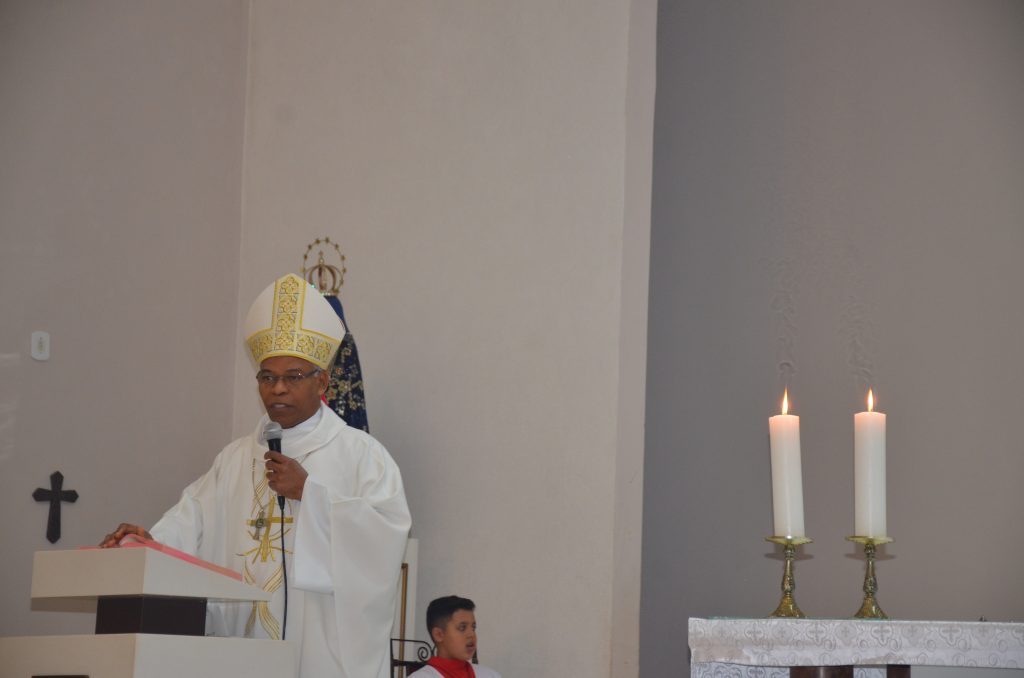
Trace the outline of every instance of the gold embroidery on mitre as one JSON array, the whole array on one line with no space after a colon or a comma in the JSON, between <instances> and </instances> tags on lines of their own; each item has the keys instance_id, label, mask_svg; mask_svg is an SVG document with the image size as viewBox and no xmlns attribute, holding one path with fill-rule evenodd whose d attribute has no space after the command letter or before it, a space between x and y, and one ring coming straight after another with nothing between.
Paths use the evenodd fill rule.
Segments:
<instances>
[{"instance_id":1,"label":"gold embroidery on mitre","mask_svg":"<svg viewBox=\"0 0 1024 678\"><path fill-rule=\"evenodd\" d=\"M254 361L258 364L268 357L286 355L305 359L322 369L328 369L330 360L340 344L340 338L336 340L324 334L307 329L302 326L302 318L305 307L306 293L311 287L297 276L290 274L280 280L275 286L272 313L271 327L255 333L247 339L247 344Z\"/></svg>"},{"instance_id":2,"label":"gold embroidery on mitre","mask_svg":"<svg viewBox=\"0 0 1024 678\"><path fill-rule=\"evenodd\" d=\"M274 349L279 350L286 350L291 348L296 345L296 333L292 332L281 332L276 337L274 343Z\"/></svg>"}]
</instances>

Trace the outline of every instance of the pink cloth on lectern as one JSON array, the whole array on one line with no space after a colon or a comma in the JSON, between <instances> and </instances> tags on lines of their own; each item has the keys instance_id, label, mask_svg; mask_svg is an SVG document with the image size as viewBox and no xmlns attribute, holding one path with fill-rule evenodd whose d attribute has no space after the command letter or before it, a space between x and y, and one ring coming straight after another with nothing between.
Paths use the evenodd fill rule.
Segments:
<instances>
[{"instance_id":1,"label":"pink cloth on lectern","mask_svg":"<svg viewBox=\"0 0 1024 678\"><path fill-rule=\"evenodd\" d=\"M127 535L120 541L120 548L150 548L189 563L229 577L241 582L242 578L240 573L235 571L198 558L194 556L152 540L136 535ZM88 546L79 548L85 550L99 549L100 547Z\"/></svg>"}]
</instances>

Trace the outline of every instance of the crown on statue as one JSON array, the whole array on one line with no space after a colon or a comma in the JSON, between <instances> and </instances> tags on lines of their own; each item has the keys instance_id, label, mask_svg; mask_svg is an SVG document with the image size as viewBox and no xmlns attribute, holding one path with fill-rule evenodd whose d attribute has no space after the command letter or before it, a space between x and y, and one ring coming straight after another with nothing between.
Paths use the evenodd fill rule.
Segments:
<instances>
[{"instance_id":1,"label":"crown on statue","mask_svg":"<svg viewBox=\"0 0 1024 678\"><path fill-rule=\"evenodd\" d=\"M345 265L346 257L341 251L339 245L328 237L318 238L309 244L303 257L302 274L309 283L313 285L324 295L337 296L340 289L344 282L344 277L347 272ZM333 247L340 263L340 267L327 263L323 249L328 246ZM314 248L319 248L316 264L307 268L311 252Z\"/></svg>"}]
</instances>

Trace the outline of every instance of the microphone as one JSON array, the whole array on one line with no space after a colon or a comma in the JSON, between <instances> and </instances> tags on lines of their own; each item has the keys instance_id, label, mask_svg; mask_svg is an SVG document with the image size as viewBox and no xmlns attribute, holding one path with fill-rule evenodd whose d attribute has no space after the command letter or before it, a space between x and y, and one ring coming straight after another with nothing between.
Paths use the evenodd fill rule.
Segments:
<instances>
[{"instance_id":1,"label":"microphone","mask_svg":"<svg viewBox=\"0 0 1024 678\"><path fill-rule=\"evenodd\" d=\"M285 500L284 494L277 494L277 500L281 513L281 553L284 582L284 613L281 634L281 641L285 640L288 614L288 594L287 573L285 557L284 522ZM263 436L267 443L270 450L278 453L282 451L281 443L283 435L283 429L279 423L271 421L264 426Z\"/></svg>"},{"instance_id":2,"label":"microphone","mask_svg":"<svg viewBox=\"0 0 1024 678\"><path fill-rule=\"evenodd\" d=\"M283 435L283 431L281 425L275 421L270 421L264 426L263 435L267 443L270 450L279 453L282 451L281 442ZM285 497L279 493L277 497L278 504L283 513L285 502Z\"/></svg>"},{"instance_id":3,"label":"microphone","mask_svg":"<svg viewBox=\"0 0 1024 678\"><path fill-rule=\"evenodd\" d=\"M263 429L263 435L268 445L270 450L281 453L281 440L283 436L283 431L281 425L273 421L269 421Z\"/></svg>"}]
</instances>

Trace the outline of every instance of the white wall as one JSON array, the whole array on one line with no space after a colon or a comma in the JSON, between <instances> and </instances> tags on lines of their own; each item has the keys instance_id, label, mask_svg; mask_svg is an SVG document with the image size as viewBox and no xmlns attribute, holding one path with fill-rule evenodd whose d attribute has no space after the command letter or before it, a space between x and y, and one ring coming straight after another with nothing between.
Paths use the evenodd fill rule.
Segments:
<instances>
[{"instance_id":1,"label":"white wall","mask_svg":"<svg viewBox=\"0 0 1024 678\"><path fill-rule=\"evenodd\" d=\"M243 3L175 2L58 2L30 0L0 2L0 336L0 537L5 564L0 593L0 635L92 631L92 616L28 611L33 551L93 544L122 519L151 525L230 434L240 219L239 207L245 50L246 8ZM63 506L63 538L53 547L45 539L47 507L30 496L57 469L65 475L65 488L79 491L78 503ZM29 333L38 329L51 332L53 357L46 363L29 357Z\"/></svg>"},{"instance_id":2,"label":"white wall","mask_svg":"<svg viewBox=\"0 0 1024 678\"><path fill-rule=\"evenodd\" d=\"M794 363L790 393L802 423L804 484L809 559L797 563L797 601L810 616L850 616L860 603L864 561L843 538L853 531L852 414L861 409L868 381L888 416L889 529L895 540L878 566L879 601L894 618L1024 620L1024 590L1017 584L1024 551L1023 445L1017 430L1024 406L1024 305L1024 190L1024 78L1024 4L988 1L661 3L652 244L641 674L656 677L683 664L686 616L766 616L778 602L782 565L763 538L772 531L767 418L778 410L782 360Z\"/></svg>"},{"instance_id":3,"label":"white wall","mask_svg":"<svg viewBox=\"0 0 1024 678\"><path fill-rule=\"evenodd\" d=\"M627 180L627 167L649 168L653 82L653 2L577 2L305 3L301 12L275 2L253 4L239 314L274 276L299 267L304 244L323 234L341 241L350 273L341 294L365 370L370 430L389 448L402 469L420 548L419 611L434 597L456 592L478 601L482 659L510 676L612 675L636 674L643 383L649 180ZM248 360L238 357L235 431L248 431L258 412ZM625 633L613 651L612 628Z\"/></svg>"}]
</instances>

